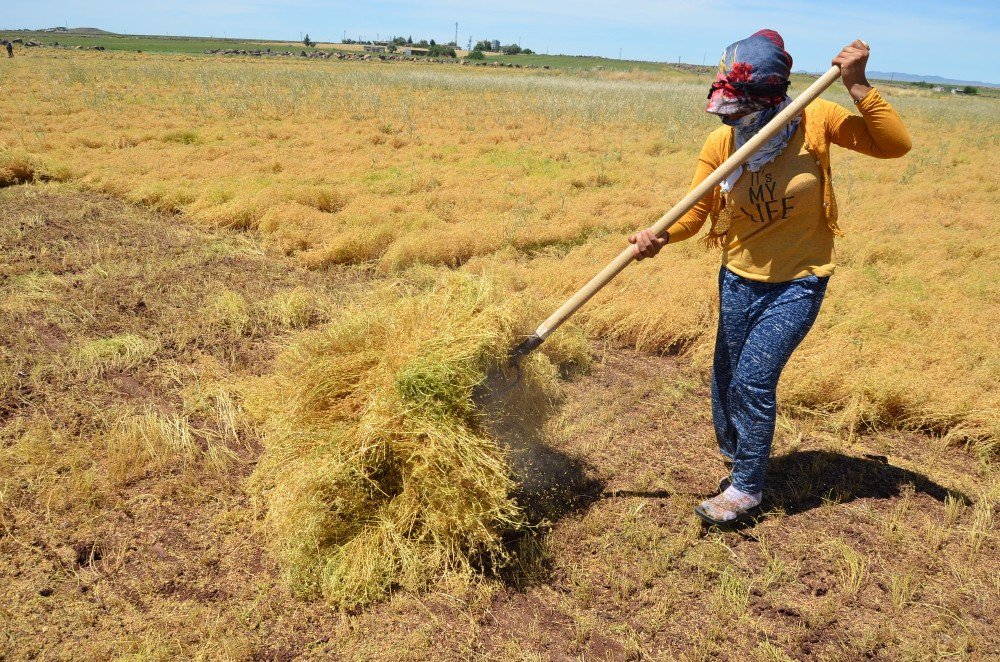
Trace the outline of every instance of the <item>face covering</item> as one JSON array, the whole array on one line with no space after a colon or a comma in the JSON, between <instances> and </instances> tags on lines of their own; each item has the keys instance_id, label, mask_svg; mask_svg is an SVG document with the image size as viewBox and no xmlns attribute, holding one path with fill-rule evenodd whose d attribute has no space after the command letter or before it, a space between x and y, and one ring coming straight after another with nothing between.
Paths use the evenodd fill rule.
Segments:
<instances>
[{"instance_id":1,"label":"face covering","mask_svg":"<svg viewBox=\"0 0 1000 662\"><path fill-rule=\"evenodd\" d=\"M734 151L740 148L782 110L790 104L791 100L787 98L776 106L758 111L737 119L721 118L724 123L733 127L734 139ZM797 129L801 120L801 116L797 116L747 160L745 164L752 172L756 172L780 155ZM742 164L719 185L724 193L730 192L743 173L744 168Z\"/></svg>"}]
</instances>

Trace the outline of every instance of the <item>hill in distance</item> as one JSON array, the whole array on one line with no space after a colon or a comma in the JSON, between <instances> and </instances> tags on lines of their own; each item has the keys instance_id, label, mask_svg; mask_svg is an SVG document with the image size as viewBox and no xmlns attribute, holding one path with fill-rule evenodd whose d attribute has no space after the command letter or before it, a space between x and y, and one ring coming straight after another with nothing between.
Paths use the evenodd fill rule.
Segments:
<instances>
[{"instance_id":1,"label":"hill in distance","mask_svg":"<svg viewBox=\"0 0 1000 662\"><path fill-rule=\"evenodd\" d=\"M67 30L68 33L73 34L109 35L115 35L116 33L91 27L79 27L77 28L71 28Z\"/></svg>"},{"instance_id":2,"label":"hill in distance","mask_svg":"<svg viewBox=\"0 0 1000 662\"><path fill-rule=\"evenodd\" d=\"M1000 84L980 81L972 81L953 79L930 75L919 75L895 72L868 71L869 78L889 81L910 82L925 82L934 84L949 85L968 85L982 87L1000 88Z\"/></svg>"},{"instance_id":3,"label":"hill in distance","mask_svg":"<svg viewBox=\"0 0 1000 662\"><path fill-rule=\"evenodd\" d=\"M80 35L103 36L117 36L117 33L112 32L92 27L82 27L70 28L59 26L55 27L38 30L36 32L56 33ZM17 30L20 31L33 31L31 30Z\"/></svg>"}]
</instances>

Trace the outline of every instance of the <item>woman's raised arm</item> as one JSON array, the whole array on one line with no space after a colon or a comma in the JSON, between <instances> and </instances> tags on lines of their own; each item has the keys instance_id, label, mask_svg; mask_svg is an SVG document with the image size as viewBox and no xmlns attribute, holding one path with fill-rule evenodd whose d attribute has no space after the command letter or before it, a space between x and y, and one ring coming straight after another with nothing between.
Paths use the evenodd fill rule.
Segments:
<instances>
[{"instance_id":1,"label":"woman's raised arm","mask_svg":"<svg viewBox=\"0 0 1000 662\"><path fill-rule=\"evenodd\" d=\"M845 47L831 63L841 68L842 79L862 116L858 116L839 106L834 106L826 123L830 141L845 148L879 158L897 158L906 154L911 148L911 139L899 115L868 82L865 70L870 51L865 43L858 40Z\"/></svg>"}]
</instances>

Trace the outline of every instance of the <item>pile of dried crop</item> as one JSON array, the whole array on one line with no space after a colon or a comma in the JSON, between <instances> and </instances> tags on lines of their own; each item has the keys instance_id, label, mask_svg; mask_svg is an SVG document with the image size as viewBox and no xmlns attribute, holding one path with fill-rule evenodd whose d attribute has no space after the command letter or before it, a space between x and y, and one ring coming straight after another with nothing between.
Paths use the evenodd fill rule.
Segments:
<instances>
[{"instance_id":1,"label":"pile of dried crop","mask_svg":"<svg viewBox=\"0 0 1000 662\"><path fill-rule=\"evenodd\" d=\"M441 577L472 577L483 562L495 566L508 560L502 543L504 535L523 526L522 512L512 496L517 486L504 451L490 435L472 396L492 368L504 361L522 326L516 316L524 303L500 294L489 278L438 272L382 291L341 311L325 329L304 335L280 360L278 370L249 390L245 404L264 432L265 451L253 479L264 500L273 547L293 588L304 594L317 595L345 608L374 601L396 588L416 590ZM525 362L525 391L535 398L549 398L557 384L552 360L540 354ZM583 344L563 342L562 355L584 351Z\"/></svg>"}]
</instances>

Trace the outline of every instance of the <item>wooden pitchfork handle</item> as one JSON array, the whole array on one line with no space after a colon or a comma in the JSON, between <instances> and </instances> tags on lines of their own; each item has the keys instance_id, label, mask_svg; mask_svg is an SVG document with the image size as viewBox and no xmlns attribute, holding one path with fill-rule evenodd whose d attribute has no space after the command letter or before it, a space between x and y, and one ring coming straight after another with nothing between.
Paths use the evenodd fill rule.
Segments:
<instances>
[{"instance_id":1,"label":"wooden pitchfork handle","mask_svg":"<svg viewBox=\"0 0 1000 662\"><path fill-rule=\"evenodd\" d=\"M739 166L744 163L806 106L818 97L840 77L840 68L834 65L804 91L757 133L649 228L657 237L661 236L700 200L724 180ZM514 349L511 360L515 362L541 345L543 341L635 259L630 245L609 264L571 297L537 328L535 332Z\"/></svg>"}]
</instances>

